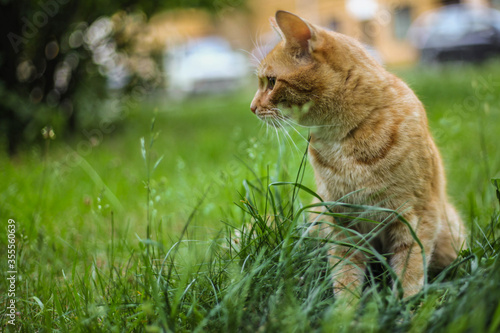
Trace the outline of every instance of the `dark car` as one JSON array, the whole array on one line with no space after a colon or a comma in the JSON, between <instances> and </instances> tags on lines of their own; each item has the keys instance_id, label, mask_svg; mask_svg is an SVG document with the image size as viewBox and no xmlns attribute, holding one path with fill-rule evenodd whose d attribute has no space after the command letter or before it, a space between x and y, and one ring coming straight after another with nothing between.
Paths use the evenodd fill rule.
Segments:
<instances>
[{"instance_id":1,"label":"dark car","mask_svg":"<svg viewBox=\"0 0 500 333\"><path fill-rule=\"evenodd\" d=\"M500 55L500 11L483 6L461 5L449 5L436 10L422 14L412 25L409 32L409 38L421 52L421 60L425 62L466 61L481 61L496 55Z\"/></svg>"}]
</instances>

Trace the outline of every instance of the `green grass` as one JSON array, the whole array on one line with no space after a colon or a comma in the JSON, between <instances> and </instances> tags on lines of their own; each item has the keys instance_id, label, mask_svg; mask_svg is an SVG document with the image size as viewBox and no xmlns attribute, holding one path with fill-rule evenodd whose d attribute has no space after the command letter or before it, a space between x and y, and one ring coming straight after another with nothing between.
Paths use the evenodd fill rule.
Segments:
<instances>
[{"instance_id":1,"label":"green grass","mask_svg":"<svg viewBox=\"0 0 500 333\"><path fill-rule=\"evenodd\" d=\"M311 192L293 185L276 182L300 183L314 191L314 181L311 168L302 158L308 142L290 130L297 147L287 142L281 133L279 144L274 131L268 132L248 109L253 91L245 91L227 96L197 97L185 102L168 101L159 97L122 104L127 114L116 128L97 127L92 140L84 135L68 143L60 139L46 140L44 146L32 148L12 159L0 155L0 247L7 248L7 220L16 220L17 264L16 302L18 314L15 327L7 325L7 316L0 317L1 330L26 332L55 330L64 331L273 331L462 332L495 332L500 330L499 200L490 179L500 177L500 155L498 151L500 122L500 63L494 62L479 67L451 66L440 69L405 69L397 71L411 86L426 106L431 128L445 161L450 195L471 230L470 247L447 271L432 277L422 293L409 300L399 300L390 293L390 271L373 269L358 307L347 307L334 300L323 243L305 236L307 206L312 200ZM1 278L0 314L6 312L8 280ZM7 256L2 249L1 270L7 276Z\"/></svg>"}]
</instances>

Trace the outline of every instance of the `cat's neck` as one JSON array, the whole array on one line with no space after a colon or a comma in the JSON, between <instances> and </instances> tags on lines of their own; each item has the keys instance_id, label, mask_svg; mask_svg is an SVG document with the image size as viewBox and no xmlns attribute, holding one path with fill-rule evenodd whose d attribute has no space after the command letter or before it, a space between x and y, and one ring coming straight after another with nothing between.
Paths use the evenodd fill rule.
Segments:
<instances>
[{"instance_id":1,"label":"cat's neck","mask_svg":"<svg viewBox=\"0 0 500 333\"><path fill-rule=\"evenodd\" d=\"M409 105L413 105L413 110L424 110L421 103L410 88L402 81L393 75L383 70L378 72L378 75L369 75L370 80L360 80L360 93L352 95L348 94L328 105L318 106L324 111L320 113L328 116L320 120L317 125L311 131L311 136L317 143L332 144L341 142L358 128L361 124L369 122L373 118L379 118L382 113L386 116L381 118L389 121L393 117L403 110L406 110Z\"/></svg>"},{"instance_id":2,"label":"cat's neck","mask_svg":"<svg viewBox=\"0 0 500 333\"><path fill-rule=\"evenodd\" d=\"M332 125L320 126L316 127L311 130L310 134L311 138L311 142L322 143L333 143L342 141L343 138L346 137L349 131L342 126L331 124Z\"/></svg>"},{"instance_id":3,"label":"cat's neck","mask_svg":"<svg viewBox=\"0 0 500 333\"><path fill-rule=\"evenodd\" d=\"M421 102L417 98L404 82L390 75L385 81L379 81L377 86L372 88L367 97L357 96L345 100L341 103L335 103L324 113L332 116L326 117L323 122L312 128L311 133L311 142L315 142L318 147L325 146L334 145L342 142L358 129L361 125L372 122L376 119L380 119L378 123L391 123L393 119L398 113L406 111L408 105L414 105L413 111L424 112ZM402 107L404 104L406 108Z\"/></svg>"}]
</instances>

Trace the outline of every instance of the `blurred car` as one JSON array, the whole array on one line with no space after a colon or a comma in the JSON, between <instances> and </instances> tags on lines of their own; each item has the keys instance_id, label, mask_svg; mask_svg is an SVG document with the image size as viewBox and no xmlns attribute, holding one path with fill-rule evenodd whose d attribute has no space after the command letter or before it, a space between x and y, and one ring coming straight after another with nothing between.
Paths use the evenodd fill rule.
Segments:
<instances>
[{"instance_id":1,"label":"blurred car","mask_svg":"<svg viewBox=\"0 0 500 333\"><path fill-rule=\"evenodd\" d=\"M421 52L421 60L425 62L464 61L482 61L492 56L500 54L500 11L488 7L458 4L446 6L436 10L425 13L418 17L409 29L409 39Z\"/></svg>"},{"instance_id":2,"label":"blurred car","mask_svg":"<svg viewBox=\"0 0 500 333\"><path fill-rule=\"evenodd\" d=\"M207 38L192 40L185 44L173 48L167 51L165 58L165 66L167 78L168 90L171 95L175 97L181 97L187 94L200 93L221 92L235 89L241 86L248 74L248 64L247 57L240 53L233 50L227 41L219 37L207 37Z\"/></svg>"}]
</instances>

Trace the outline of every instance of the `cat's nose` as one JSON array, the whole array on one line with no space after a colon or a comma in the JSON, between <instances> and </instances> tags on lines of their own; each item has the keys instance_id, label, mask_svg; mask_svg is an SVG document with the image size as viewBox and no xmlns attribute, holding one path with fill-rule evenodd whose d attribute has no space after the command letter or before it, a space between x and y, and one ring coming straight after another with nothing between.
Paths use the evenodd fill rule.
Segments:
<instances>
[{"instance_id":1,"label":"cat's nose","mask_svg":"<svg viewBox=\"0 0 500 333\"><path fill-rule=\"evenodd\" d=\"M257 106L253 104L251 104L250 108L253 113L255 114L257 109Z\"/></svg>"}]
</instances>

